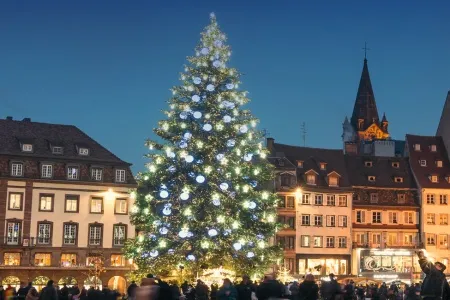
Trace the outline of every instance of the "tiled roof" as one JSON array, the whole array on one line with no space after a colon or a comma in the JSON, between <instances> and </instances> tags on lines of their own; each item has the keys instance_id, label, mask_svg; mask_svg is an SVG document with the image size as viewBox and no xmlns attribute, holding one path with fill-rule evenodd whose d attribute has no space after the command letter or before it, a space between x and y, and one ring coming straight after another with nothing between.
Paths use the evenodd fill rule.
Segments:
<instances>
[{"instance_id":1,"label":"tiled roof","mask_svg":"<svg viewBox=\"0 0 450 300\"><path fill-rule=\"evenodd\" d=\"M448 159L447 152L441 137L433 136L427 136L407 135L406 137L411 167L413 171L417 181L422 188L450 188L450 184L445 178L450 175L450 163ZM431 182L430 177L432 175L438 175L438 182L436 183ZM413 146L416 144L420 144L420 151L416 151ZM420 166L420 160L426 160L426 166ZM442 161L442 167L438 167L436 161ZM432 151L431 146L436 145L436 152Z\"/></svg>"},{"instance_id":2,"label":"tiled roof","mask_svg":"<svg viewBox=\"0 0 450 300\"><path fill-rule=\"evenodd\" d=\"M297 167L297 161L303 161L303 168L297 168L297 173L299 181L302 185L305 183L305 178L304 174L310 170L314 171L318 174L317 179L317 187L328 187L327 178L328 174L334 171L340 175L339 182L339 187L350 187L350 184L348 180L345 165L344 155L342 150L334 149L327 149L304 147L294 146L276 143L274 143L274 151L277 155L283 155L290 160L293 165ZM326 163L325 170L321 170L320 163Z\"/></svg>"},{"instance_id":3,"label":"tiled roof","mask_svg":"<svg viewBox=\"0 0 450 300\"><path fill-rule=\"evenodd\" d=\"M350 182L354 186L361 186L385 188L417 188L410 168L408 159L399 157L387 157L365 156L360 156L346 155L345 158ZM395 177L402 178L402 182L395 182ZM375 176L374 181L369 181L369 176ZM392 163L398 163L398 167L394 167Z\"/></svg>"},{"instance_id":4,"label":"tiled roof","mask_svg":"<svg viewBox=\"0 0 450 300\"><path fill-rule=\"evenodd\" d=\"M29 157L37 157L55 159L66 159L90 162L100 162L118 164L129 164L123 161L75 126L32 122L26 119L20 121L4 119L0 121L0 155L9 155ZM33 144L33 152L28 153L21 151L21 143L28 143ZM77 151L77 147L85 147L89 149L89 155L85 156L78 155ZM53 154L50 146L56 146L63 147L63 154Z\"/></svg>"}]
</instances>

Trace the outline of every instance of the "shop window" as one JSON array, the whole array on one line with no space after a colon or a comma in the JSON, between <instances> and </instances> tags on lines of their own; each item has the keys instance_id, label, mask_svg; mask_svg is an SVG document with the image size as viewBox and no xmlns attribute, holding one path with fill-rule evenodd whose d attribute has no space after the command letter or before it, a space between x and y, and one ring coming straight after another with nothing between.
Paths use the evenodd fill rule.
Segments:
<instances>
[{"instance_id":1,"label":"shop window","mask_svg":"<svg viewBox=\"0 0 450 300\"><path fill-rule=\"evenodd\" d=\"M306 274L306 259L299 259L298 262L298 273L301 274Z\"/></svg>"},{"instance_id":2,"label":"shop window","mask_svg":"<svg viewBox=\"0 0 450 300\"><path fill-rule=\"evenodd\" d=\"M120 254L112 254L111 257L110 262L111 260L111 266L114 267L124 267L126 265L126 261L124 255Z\"/></svg>"},{"instance_id":3,"label":"shop window","mask_svg":"<svg viewBox=\"0 0 450 300\"><path fill-rule=\"evenodd\" d=\"M51 266L51 254L49 253L36 253L34 258L34 262L35 266Z\"/></svg>"},{"instance_id":4,"label":"shop window","mask_svg":"<svg viewBox=\"0 0 450 300\"><path fill-rule=\"evenodd\" d=\"M61 267L73 267L77 265L77 255L73 253L65 253L61 255Z\"/></svg>"},{"instance_id":5,"label":"shop window","mask_svg":"<svg viewBox=\"0 0 450 300\"><path fill-rule=\"evenodd\" d=\"M4 255L4 265L11 266L19 266L21 261L21 257L20 253L15 253L5 252Z\"/></svg>"}]
</instances>

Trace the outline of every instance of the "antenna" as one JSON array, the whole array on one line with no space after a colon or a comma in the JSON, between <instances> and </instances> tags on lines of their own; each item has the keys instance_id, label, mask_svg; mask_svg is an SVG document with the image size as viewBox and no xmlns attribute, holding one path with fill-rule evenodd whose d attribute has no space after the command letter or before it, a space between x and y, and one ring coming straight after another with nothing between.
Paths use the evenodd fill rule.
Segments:
<instances>
[{"instance_id":1,"label":"antenna","mask_svg":"<svg viewBox=\"0 0 450 300\"><path fill-rule=\"evenodd\" d=\"M301 125L301 129L303 144L303 146L306 146L306 134L307 136L306 124L304 121Z\"/></svg>"},{"instance_id":2,"label":"antenna","mask_svg":"<svg viewBox=\"0 0 450 300\"><path fill-rule=\"evenodd\" d=\"M270 133L265 127L263 130L262 128L262 133L264 138L270 137Z\"/></svg>"}]
</instances>

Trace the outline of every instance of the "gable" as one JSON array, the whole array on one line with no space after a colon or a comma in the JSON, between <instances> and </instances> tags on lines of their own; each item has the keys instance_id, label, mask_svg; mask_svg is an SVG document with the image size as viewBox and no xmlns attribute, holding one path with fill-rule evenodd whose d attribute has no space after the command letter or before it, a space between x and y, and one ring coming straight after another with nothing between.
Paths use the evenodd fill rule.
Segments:
<instances>
[{"instance_id":1,"label":"gable","mask_svg":"<svg viewBox=\"0 0 450 300\"><path fill-rule=\"evenodd\" d=\"M389 136L389 134L384 132L376 123L371 124L366 130L358 132L359 137L364 140L381 139L387 139Z\"/></svg>"}]
</instances>

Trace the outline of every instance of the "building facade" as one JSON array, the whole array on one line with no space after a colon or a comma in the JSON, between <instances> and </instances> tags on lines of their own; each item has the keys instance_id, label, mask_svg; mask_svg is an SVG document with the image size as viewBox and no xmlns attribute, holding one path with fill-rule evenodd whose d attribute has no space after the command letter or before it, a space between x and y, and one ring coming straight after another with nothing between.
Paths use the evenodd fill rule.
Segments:
<instances>
[{"instance_id":1,"label":"building facade","mask_svg":"<svg viewBox=\"0 0 450 300\"><path fill-rule=\"evenodd\" d=\"M31 122L30 118L17 121L9 117L5 120L0 120L0 205L0 282L4 285L30 281L39 288L50 278L59 283L86 285L106 285L123 291L126 284L124 275L134 266L122 256L121 250L126 239L135 236L135 228L129 223L128 211L133 202L129 197L129 191L136 186L129 164L123 161L74 126Z\"/></svg>"},{"instance_id":2,"label":"building facade","mask_svg":"<svg viewBox=\"0 0 450 300\"><path fill-rule=\"evenodd\" d=\"M344 277L351 273L351 227L352 195L345 167L344 156L342 150L317 149L313 148L291 146L275 143L273 139L268 139L268 147L272 154L271 161L276 168L275 188L281 199L279 209L279 221L286 224L286 228L278 233L276 239L285 249L285 266L300 276L310 273L319 276L323 276L332 273L340 277Z\"/></svg>"}]
</instances>

